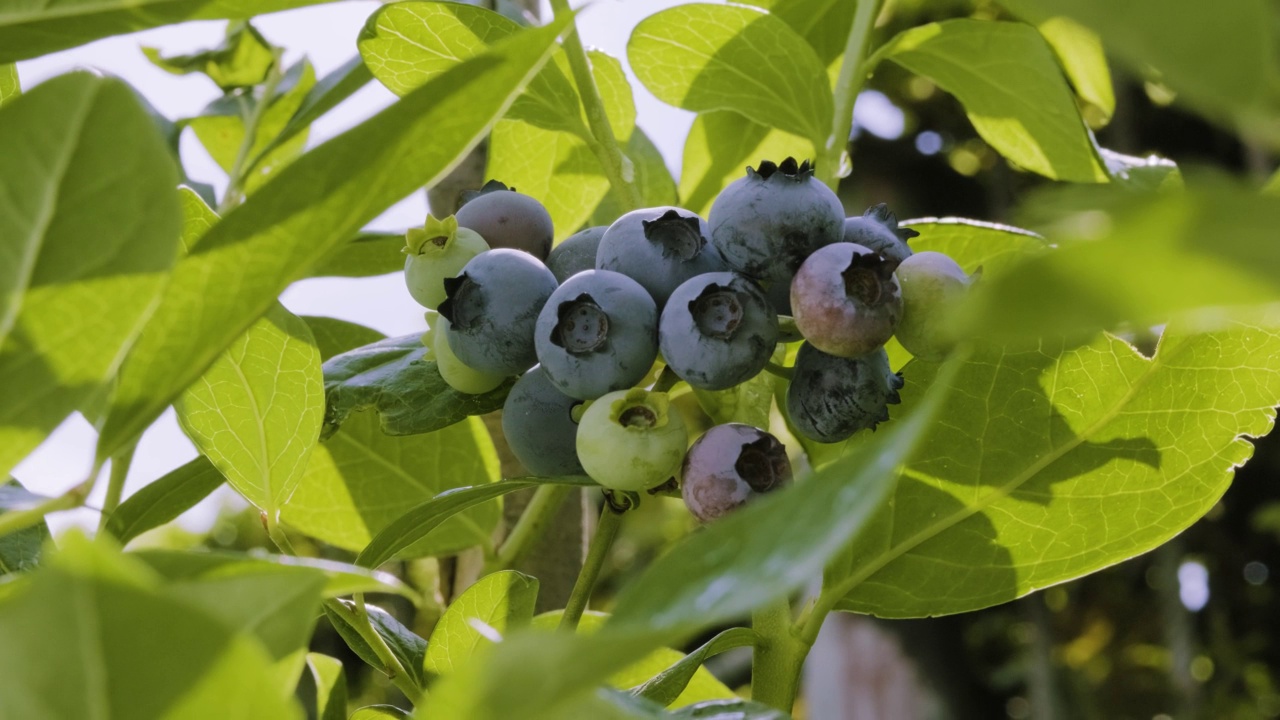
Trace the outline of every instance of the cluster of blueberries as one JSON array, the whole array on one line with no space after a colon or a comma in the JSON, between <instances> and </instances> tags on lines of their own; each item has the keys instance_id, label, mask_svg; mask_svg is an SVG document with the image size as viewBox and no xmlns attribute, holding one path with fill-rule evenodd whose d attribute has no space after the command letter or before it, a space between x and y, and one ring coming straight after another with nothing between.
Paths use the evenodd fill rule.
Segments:
<instances>
[{"instance_id":1,"label":"cluster of blueberries","mask_svg":"<svg viewBox=\"0 0 1280 720\"><path fill-rule=\"evenodd\" d=\"M679 473L683 497L694 515L705 522L791 480L785 446L767 432L740 423L714 426L689 447L686 427L664 392L644 389L659 354L667 369L696 389L727 390L767 369L790 375L785 408L795 431L817 442L837 442L888 419L887 404L897 402L903 379L892 371L883 345L894 335L914 356L937 360L950 349L939 320L972 280L948 256L931 252L913 253L905 241L917 233L900 227L883 204L848 219L836 194L814 177L811 165L788 158L778 165L767 160L727 187L714 202L707 220L678 207L654 207L626 213L609 226L587 228L552 249L553 225L542 204L494 180L470 195L456 215L408 231L406 279L412 297L430 310L427 343L447 384L462 393L486 393L519 375L504 404L503 428L513 453L536 476L587 474L607 489L639 491L658 487ZM772 365L777 343L804 340L790 370Z\"/></svg>"}]
</instances>

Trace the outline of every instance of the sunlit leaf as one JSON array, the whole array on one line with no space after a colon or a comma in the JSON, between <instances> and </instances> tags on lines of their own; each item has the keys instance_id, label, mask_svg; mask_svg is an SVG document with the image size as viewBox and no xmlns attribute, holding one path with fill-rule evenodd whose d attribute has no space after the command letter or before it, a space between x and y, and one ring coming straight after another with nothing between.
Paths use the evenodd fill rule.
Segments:
<instances>
[{"instance_id":1,"label":"sunlit leaf","mask_svg":"<svg viewBox=\"0 0 1280 720\"><path fill-rule=\"evenodd\" d=\"M119 367L154 310L174 262L181 220L176 193L177 172L162 139L128 87L119 81L77 72L50 80L0 108L0 137L5 138L4 162L0 164L0 195L6 207L0 214L0 378L0 474L6 474L72 411L93 399Z\"/></svg>"},{"instance_id":2,"label":"sunlit leaf","mask_svg":"<svg viewBox=\"0 0 1280 720\"><path fill-rule=\"evenodd\" d=\"M319 352L307 324L278 304L242 336L174 403L180 425L196 446L239 493L274 519L305 473L310 452L318 440L325 413L325 404Z\"/></svg>"},{"instance_id":3,"label":"sunlit leaf","mask_svg":"<svg viewBox=\"0 0 1280 720\"><path fill-rule=\"evenodd\" d=\"M121 544L126 544L142 533L172 521L208 496L225 482L225 478L205 456L199 457L153 481L129 497L112 512L106 528Z\"/></svg>"},{"instance_id":4,"label":"sunlit leaf","mask_svg":"<svg viewBox=\"0 0 1280 720\"><path fill-rule=\"evenodd\" d=\"M1108 177L1094 155L1092 142L1061 70L1047 42L1033 27L1020 23L960 19L914 27L899 34L875 52L876 57L891 60L910 71L929 79L961 101L977 132L997 151L1020 167L1054 179L1078 182L1105 182Z\"/></svg>"},{"instance_id":5,"label":"sunlit leaf","mask_svg":"<svg viewBox=\"0 0 1280 720\"><path fill-rule=\"evenodd\" d=\"M628 58L639 80L662 101L695 112L726 110L736 111L755 122L809 138L815 145L825 147L833 114L833 101L824 66L812 49L790 26L772 15L748 6L687 4L660 11L639 22L628 43Z\"/></svg>"},{"instance_id":6,"label":"sunlit leaf","mask_svg":"<svg viewBox=\"0 0 1280 720\"><path fill-rule=\"evenodd\" d=\"M499 640L511 629L528 624L533 617L539 584L537 579L515 571L507 570L489 574L482 578L451 603L435 627L427 646L424 667L428 672L441 675L451 672L465 664L480 646Z\"/></svg>"}]
</instances>

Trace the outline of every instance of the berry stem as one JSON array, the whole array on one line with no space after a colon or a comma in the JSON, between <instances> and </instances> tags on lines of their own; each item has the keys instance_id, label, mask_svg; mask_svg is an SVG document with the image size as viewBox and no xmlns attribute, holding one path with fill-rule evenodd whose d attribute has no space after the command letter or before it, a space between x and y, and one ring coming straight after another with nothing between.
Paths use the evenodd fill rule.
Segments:
<instances>
[{"instance_id":1,"label":"berry stem","mask_svg":"<svg viewBox=\"0 0 1280 720\"><path fill-rule=\"evenodd\" d=\"M223 214L244 201L244 187L248 172L252 167L249 163L251 151L256 143L258 129L267 108L273 99L277 88L283 77L281 69L281 52L277 49L273 64L264 83L261 99L247 115L244 119L244 136L229 174L229 184L218 207L218 213Z\"/></svg>"},{"instance_id":2,"label":"berry stem","mask_svg":"<svg viewBox=\"0 0 1280 720\"><path fill-rule=\"evenodd\" d=\"M629 508L617 509L607 498L603 508L582 569L573 588L559 625L560 630L574 631L586 609L600 571L620 528L623 515Z\"/></svg>"},{"instance_id":3,"label":"berry stem","mask_svg":"<svg viewBox=\"0 0 1280 720\"><path fill-rule=\"evenodd\" d=\"M842 63L834 93L835 105L831 135L816 170L819 178L833 190L837 189L840 180L841 159L848 145L853 123L853 111L856 100L870 71L872 63L866 61L868 46L875 19L879 14L884 0L857 0L853 23L846 44Z\"/></svg>"},{"instance_id":4,"label":"berry stem","mask_svg":"<svg viewBox=\"0 0 1280 720\"><path fill-rule=\"evenodd\" d=\"M652 392L669 392L681 379L669 366L663 368L652 388Z\"/></svg>"},{"instance_id":5,"label":"berry stem","mask_svg":"<svg viewBox=\"0 0 1280 720\"><path fill-rule=\"evenodd\" d=\"M373 652L382 666L373 666L389 678L413 704L417 704L423 691L392 652L382 637L372 625L364 601L363 593L355 593L354 598L354 609L335 598L326 599L323 604L330 611L341 618L356 631ZM275 513L263 511L261 517L269 537L283 556L298 556L280 524Z\"/></svg>"},{"instance_id":6,"label":"berry stem","mask_svg":"<svg viewBox=\"0 0 1280 720\"><path fill-rule=\"evenodd\" d=\"M788 380L792 379L794 373L794 369L770 361L766 363L765 370L771 374L777 377Z\"/></svg>"},{"instance_id":7,"label":"berry stem","mask_svg":"<svg viewBox=\"0 0 1280 720\"><path fill-rule=\"evenodd\" d=\"M387 676L406 697L412 703L416 705L421 698L422 692L402 664L391 652L381 635L373 628L365 607L362 594L357 594L354 609L335 598L324 600L324 607L342 619L355 630L375 654L383 666L375 668Z\"/></svg>"},{"instance_id":8,"label":"berry stem","mask_svg":"<svg viewBox=\"0 0 1280 720\"><path fill-rule=\"evenodd\" d=\"M136 441L122 449L112 460L106 495L102 509L98 531L100 533L105 532L111 515L121 502L124 484L136 449Z\"/></svg>"},{"instance_id":9,"label":"berry stem","mask_svg":"<svg viewBox=\"0 0 1280 720\"><path fill-rule=\"evenodd\" d=\"M484 575L512 567L521 560L548 526L572 488L567 485L546 484L538 488L517 522L495 556L491 558L484 568Z\"/></svg>"},{"instance_id":10,"label":"berry stem","mask_svg":"<svg viewBox=\"0 0 1280 720\"><path fill-rule=\"evenodd\" d=\"M0 537L11 534L35 525L44 519L47 514L59 511L75 509L83 506L88 495L92 492L103 463L103 459L97 459L87 479L60 495L49 498L31 508L6 512L0 515Z\"/></svg>"},{"instance_id":11,"label":"berry stem","mask_svg":"<svg viewBox=\"0 0 1280 720\"><path fill-rule=\"evenodd\" d=\"M798 693L801 668L812 645L792 632L791 608L787 600L783 599L756 611L752 616L752 627L760 637L753 654L752 669L752 700L790 713Z\"/></svg>"},{"instance_id":12,"label":"berry stem","mask_svg":"<svg viewBox=\"0 0 1280 720\"><path fill-rule=\"evenodd\" d=\"M597 156L625 213L645 206L643 196L634 181L634 168L629 172L624 169L631 163L622 151L610 123L592 73L589 59L574 23L563 41L563 46L582 101L593 138L587 138L588 144ZM549 0L556 19L572 13L567 0Z\"/></svg>"}]
</instances>

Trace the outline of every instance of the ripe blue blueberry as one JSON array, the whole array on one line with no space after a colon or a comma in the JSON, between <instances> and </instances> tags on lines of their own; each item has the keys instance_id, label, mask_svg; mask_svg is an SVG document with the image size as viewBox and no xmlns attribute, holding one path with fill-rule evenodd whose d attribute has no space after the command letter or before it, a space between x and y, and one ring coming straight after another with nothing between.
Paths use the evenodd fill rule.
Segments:
<instances>
[{"instance_id":1,"label":"ripe blue blueberry","mask_svg":"<svg viewBox=\"0 0 1280 720\"><path fill-rule=\"evenodd\" d=\"M881 203L868 208L861 217L845 218L843 230L843 242L855 243L879 252L887 259L900 263L913 253L907 243L908 240L919 235L917 231L907 228L900 228L895 214L888 209L887 205Z\"/></svg>"},{"instance_id":2,"label":"ripe blue blueberry","mask_svg":"<svg viewBox=\"0 0 1280 720\"><path fill-rule=\"evenodd\" d=\"M881 348L859 358L841 358L824 353L806 342L799 350L786 396L787 411L793 425L800 434L817 442L830 443L843 441L859 430L872 429L880 422L889 420L887 405L900 402L899 391L903 385L902 377L890 371L887 353Z\"/></svg>"},{"instance_id":3,"label":"ripe blue blueberry","mask_svg":"<svg viewBox=\"0 0 1280 720\"><path fill-rule=\"evenodd\" d=\"M605 270L590 270L573 275L551 295L537 319L535 342L537 357L549 379L562 393L581 400L593 399L613 391L631 387L644 377L656 359L658 316L654 301L640 284L623 274Z\"/></svg>"},{"instance_id":4,"label":"ripe blue blueberry","mask_svg":"<svg viewBox=\"0 0 1280 720\"><path fill-rule=\"evenodd\" d=\"M633 211L618 218L602 236L597 254L595 268L623 273L634 279L651 294L659 308L663 307L671 293L684 281L697 275L726 269L717 252L706 241L707 234L706 223L697 215L678 208L664 206Z\"/></svg>"},{"instance_id":5,"label":"ripe blue blueberry","mask_svg":"<svg viewBox=\"0 0 1280 720\"><path fill-rule=\"evenodd\" d=\"M541 366L535 366L517 380L507 397L503 408L502 427L506 441L518 460L532 475L548 477L585 474L577 456L576 445L577 424L571 415L580 402L563 394L552 384Z\"/></svg>"},{"instance_id":6,"label":"ripe blue blueberry","mask_svg":"<svg viewBox=\"0 0 1280 720\"><path fill-rule=\"evenodd\" d=\"M455 276L470 259L489 248L479 233L459 227L455 216L451 216L440 221L428 214L424 228L411 228L406 235L405 281L410 294L418 303L432 310L436 309L446 296L442 280Z\"/></svg>"},{"instance_id":7,"label":"ripe blue blueberry","mask_svg":"<svg viewBox=\"0 0 1280 720\"><path fill-rule=\"evenodd\" d=\"M588 475L606 488L627 491L641 491L660 485L674 476L679 468L688 444L687 432L679 412L671 406L666 393L633 389L606 394L594 402L582 415L576 441L578 457Z\"/></svg>"},{"instance_id":8,"label":"ripe blue blueberry","mask_svg":"<svg viewBox=\"0 0 1280 720\"><path fill-rule=\"evenodd\" d=\"M554 276L540 261L525 252L509 249L494 249L480 254L467 263L459 275L444 281L447 297L438 310L451 324L445 329L449 345L458 359L469 367L482 372L510 376L517 375L535 364L534 331L539 312L557 286Z\"/></svg>"},{"instance_id":9,"label":"ripe blue blueberry","mask_svg":"<svg viewBox=\"0 0 1280 720\"><path fill-rule=\"evenodd\" d=\"M863 355L883 346L895 332L902 314L902 296L894 273L897 263L886 259L878 253L860 245L842 242L826 246L813 253L796 274L791 286L791 303L796 326L807 341L824 352L846 358Z\"/></svg>"},{"instance_id":10,"label":"ripe blue blueberry","mask_svg":"<svg viewBox=\"0 0 1280 720\"><path fill-rule=\"evenodd\" d=\"M779 165L764 160L758 169L748 167L746 176L731 183L715 200L709 215L711 241L731 268L760 281L788 283L805 258L819 248L842 239L844 209L835 193L813 176L812 168L807 161L798 165L794 158L788 158Z\"/></svg>"},{"instance_id":11,"label":"ripe blue blueberry","mask_svg":"<svg viewBox=\"0 0 1280 720\"><path fill-rule=\"evenodd\" d=\"M746 424L730 423L709 428L688 450L681 469L682 496L690 512L701 522L710 522L740 507L757 496L781 488L791 482L792 470L785 448L773 435Z\"/></svg>"},{"instance_id":12,"label":"ripe blue blueberry","mask_svg":"<svg viewBox=\"0 0 1280 720\"><path fill-rule=\"evenodd\" d=\"M459 225L473 230L481 235L491 248L508 248L525 251L544 261L550 252L554 236L552 219L544 206L534 198L520 193L496 180L490 180L479 190L467 194L463 205L456 214Z\"/></svg>"},{"instance_id":13,"label":"ripe blue blueberry","mask_svg":"<svg viewBox=\"0 0 1280 720\"><path fill-rule=\"evenodd\" d=\"M764 293L753 281L737 273L722 272L699 275L683 283L671 296L661 316L659 327L660 346L663 357L670 368L693 387L708 390L720 390L732 387L753 377L764 368L775 348L779 334L777 317Z\"/></svg>"},{"instance_id":14,"label":"ripe blue blueberry","mask_svg":"<svg viewBox=\"0 0 1280 720\"><path fill-rule=\"evenodd\" d=\"M585 229L569 237L553 248L547 258L545 263L555 276L558 282L562 283L579 272L595 268L595 261L600 241L607 228L606 226L598 226Z\"/></svg>"}]
</instances>

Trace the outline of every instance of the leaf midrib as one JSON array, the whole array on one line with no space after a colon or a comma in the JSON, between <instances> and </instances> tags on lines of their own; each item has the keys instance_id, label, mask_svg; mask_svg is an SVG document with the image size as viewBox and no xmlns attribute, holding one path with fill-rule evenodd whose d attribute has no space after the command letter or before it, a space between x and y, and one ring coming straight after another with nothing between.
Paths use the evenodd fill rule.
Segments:
<instances>
[{"instance_id":1,"label":"leaf midrib","mask_svg":"<svg viewBox=\"0 0 1280 720\"><path fill-rule=\"evenodd\" d=\"M1127 392L1103 416L1058 449L1043 456L1010 481L998 487L977 501L925 527L898 545L892 547L873 562L840 583L837 598L844 598L861 584L902 555L988 507L996 501L1005 498L1042 471L1091 438L1096 432L1110 424L1146 385L1159 369L1165 366L1170 358L1164 357L1170 353L1158 352L1149 362L1145 371L1130 386ZM1171 351L1175 357L1191 344L1184 342Z\"/></svg>"},{"instance_id":2,"label":"leaf midrib","mask_svg":"<svg viewBox=\"0 0 1280 720\"><path fill-rule=\"evenodd\" d=\"M64 151L57 160L56 171L51 174L49 190L43 196L44 200L25 244L28 251L22 259L22 265L18 279L13 291L12 304L9 311L0 316L0 345L2 345L15 325L24 305L24 295L30 284L49 228L54 218L68 170L81 145L84 127L97 102L101 87L95 83L91 92L80 106L78 116L69 126L77 128L73 135L75 141L64 146Z\"/></svg>"}]
</instances>

